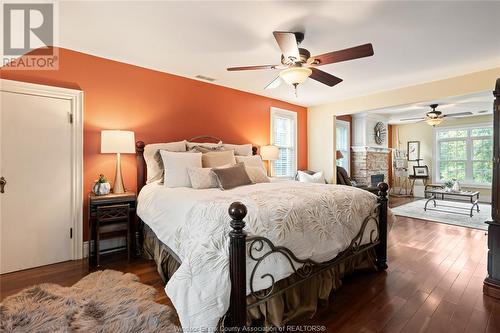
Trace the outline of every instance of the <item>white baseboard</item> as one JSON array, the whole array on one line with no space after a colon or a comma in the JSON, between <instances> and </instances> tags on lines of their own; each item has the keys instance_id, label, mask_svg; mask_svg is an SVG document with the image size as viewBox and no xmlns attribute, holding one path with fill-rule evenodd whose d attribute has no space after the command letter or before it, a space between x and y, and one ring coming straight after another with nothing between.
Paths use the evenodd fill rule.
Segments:
<instances>
[{"instance_id":1,"label":"white baseboard","mask_svg":"<svg viewBox=\"0 0 500 333\"><path fill-rule=\"evenodd\" d=\"M122 238L116 238L101 240L100 243L100 247L101 251L105 251L111 249L125 246L126 245L126 241L125 237L120 237ZM83 241L83 258L87 258L89 255L89 241L85 241L84 243ZM114 252L115 250L112 250L108 252Z\"/></svg>"}]
</instances>

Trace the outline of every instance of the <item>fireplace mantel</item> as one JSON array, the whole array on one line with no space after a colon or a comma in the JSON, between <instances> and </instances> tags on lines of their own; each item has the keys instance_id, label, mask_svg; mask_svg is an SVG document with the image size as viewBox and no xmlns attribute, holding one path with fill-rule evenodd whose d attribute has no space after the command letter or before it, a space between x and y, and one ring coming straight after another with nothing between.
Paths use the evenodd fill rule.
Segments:
<instances>
[{"instance_id":1,"label":"fireplace mantel","mask_svg":"<svg viewBox=\"0 0 500 333\"><path fill-rule=\"evenodd\" d=\"M352 146L351 149L354 152L368 152L383 153L387 154L391 153L392 149L391 148L379 147L359 146Z\"/></svg>"}]
</instances>

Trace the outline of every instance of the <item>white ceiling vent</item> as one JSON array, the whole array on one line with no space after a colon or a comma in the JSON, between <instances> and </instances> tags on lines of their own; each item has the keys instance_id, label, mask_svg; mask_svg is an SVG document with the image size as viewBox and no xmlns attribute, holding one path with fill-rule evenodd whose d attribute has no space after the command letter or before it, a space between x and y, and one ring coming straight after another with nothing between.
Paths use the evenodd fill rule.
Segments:
<instances>
[{"instance_id":1,"label":"white ceiling vent","mask_svg":"<svg viewBox=\"0 0 500 333\"><path fill-rule=\"evenodd\" d=\"M206 81L211 82L213 82L217 80L214 78L209 77L202 75L196 75L195 78Z\"/></svg>"}]
</instances>

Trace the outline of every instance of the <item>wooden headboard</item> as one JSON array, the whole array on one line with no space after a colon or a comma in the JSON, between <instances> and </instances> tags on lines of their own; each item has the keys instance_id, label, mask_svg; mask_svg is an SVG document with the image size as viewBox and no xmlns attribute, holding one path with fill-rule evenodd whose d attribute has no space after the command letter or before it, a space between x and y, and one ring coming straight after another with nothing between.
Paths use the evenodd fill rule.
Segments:
<instances>
[{"instance_id":1,"label":"wooden headboard","mask_svg":"<svg viewBox=\"0 0 500 333\"><path fill-rule=\"evenodd\" d=\"M142 141L136 141L136 153L137 175L137 193L139 193L142 188L146 183L147 178L146 165L144 157L144 148L146 144ZM206 138L217 140L217 142L221 141L216 138L208 136L199 136L186 141L195 142L200 139L208 139ZM252 145L252 155L256 155L258 151L258 147Z\"/></svg>"}]
</instances>

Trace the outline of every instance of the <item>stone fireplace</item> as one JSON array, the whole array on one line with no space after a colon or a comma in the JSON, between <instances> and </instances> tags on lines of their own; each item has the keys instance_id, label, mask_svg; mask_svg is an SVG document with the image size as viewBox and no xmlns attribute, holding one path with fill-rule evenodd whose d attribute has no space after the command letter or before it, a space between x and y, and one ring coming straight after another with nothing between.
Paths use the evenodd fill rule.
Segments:
<instances>
[{"instance_id":1,"label":"stone fireplace","mask_svg":"<svg viewBox=\"0 0 500 333\"><path fill-rule=\"evenodd\" d=\"M384 116L370 113L353 114L353 140L351 150L351 178L360 184L367 185L371 185L372 176L383 174L385 182L388 182L389 172L389 155L391 151L388 147L387 131L384 142L380 143L376 143L374 129L377 123L383 123L387 129L387 120Z\"/></svg>"},{"instance_id":2,"label":"stone fireplace","mask_svg":"<svg viewBox=\"0 0 500 333\"><path fill-rule=\"evenodd\" d=\"M388 156L390 150L386 148L366 147L352 147L352 165L351 178L355 180L357 183L365 185L371 185L371 176L382 174L384 175L384 181L388 182L389 169Z\"/></svg>"}]
</instances>

